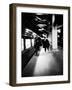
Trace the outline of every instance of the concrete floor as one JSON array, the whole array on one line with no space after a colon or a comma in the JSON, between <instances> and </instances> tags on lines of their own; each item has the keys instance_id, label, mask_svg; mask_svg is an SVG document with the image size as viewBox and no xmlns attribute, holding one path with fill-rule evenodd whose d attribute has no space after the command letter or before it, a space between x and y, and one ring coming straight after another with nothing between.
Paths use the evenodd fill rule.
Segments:
<instances>
[{"instance_id":1,"label":"concrete floor","mask_svg":"<svg viewBox=\"0 0 72 90\"><path fill-rule=\"evenodd\" d=\"M43 47L41 47L39 53L38 51L38 55L34 54L33 56L24 69L23 72L22 71L24 77L37 76L47 76L51 75L49 76L54 75L62 75L63 73L63 51L62 50L58 50L54 51L56 50L51 51L49 50L50 51L46 50L46 53Z\"/></svg>"}]
</instances>

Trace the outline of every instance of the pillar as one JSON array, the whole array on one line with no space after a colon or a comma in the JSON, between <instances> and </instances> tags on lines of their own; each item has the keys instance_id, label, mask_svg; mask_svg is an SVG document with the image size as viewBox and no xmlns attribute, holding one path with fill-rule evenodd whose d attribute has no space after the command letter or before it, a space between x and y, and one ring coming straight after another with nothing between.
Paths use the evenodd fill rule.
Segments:
<instances>
[{"instance_id":1,"label":"pillar","mask_svg":"<svg viewBox=\"0 0 72 90\"><path fill-rule=\"evenodd\" d=\"M52 49L57 49L58 48L57 39L57 26L54 25L55 21L55 15L53 15L52 18Z\"/></svg>"},{"instance_id":2,"label":"pillar","mask_svg":"<svg viewBox=\"0 0 72 90\"><path fill-rule=\"evenodd\" d=\"M58 48L57 39L57 26L56 26L52 28L52 47L53 49L57 49Z\"/></svg>"}]
</instances>

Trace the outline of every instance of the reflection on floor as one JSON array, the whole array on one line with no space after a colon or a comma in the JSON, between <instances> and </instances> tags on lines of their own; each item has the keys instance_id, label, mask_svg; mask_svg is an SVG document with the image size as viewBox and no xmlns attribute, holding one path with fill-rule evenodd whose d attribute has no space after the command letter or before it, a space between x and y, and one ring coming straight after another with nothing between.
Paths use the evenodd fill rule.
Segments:
<instances>
[{"instance_id":1,"label":"reflection on floor","mask_svg":"<svg viewBox=\"0 0 72 90\"><path fill-rule=\"evenodd\" d=\"M46 50L46 53L43 47L41 47L39 53L38 51L38 55L34 54L33 56L26 66L23 71L23 77L37 76L41 76L56 75L62 75L63 73L63 58L62 54L63 56L63 51L61 50L55 50L57 51L53 50L55 51Z\"/></svg>"}]
</instances>

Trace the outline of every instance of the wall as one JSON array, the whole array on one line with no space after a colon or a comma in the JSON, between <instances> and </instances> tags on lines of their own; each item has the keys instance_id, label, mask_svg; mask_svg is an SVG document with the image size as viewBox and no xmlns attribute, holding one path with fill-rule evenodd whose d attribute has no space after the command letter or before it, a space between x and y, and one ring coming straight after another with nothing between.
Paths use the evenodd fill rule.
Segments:
<instances>
[{"instance_id":1,"label":"wall","mask_svg":"<svg viewBox=\"0 0 72 90\"><path fill-rule=\"evenodd\" d=\"M55 83L54 85L42 85L42 86L28 86L28 87L23 87L23 86L22 87L11 87L11 86L10 87L8 83L9 83L9 5L10 3L35 3L35 4L47 4L47 5L57 5L57 6L60 5L60 6L70 6L71 7L71 11L72 11L72 0L0 0L0 90L72 90L72 82L68 84L58 84L56 85ZM71 12L71 17L72 17L72 12ZM72 18L71 18L71 22L72 22ZM72 75L72 71L71 71L71 75ZM72 29L72 26L71 26L71 29ZM72 31L71 31L71 34L72 34ZM72 42L71 42L71 45L72 45ZM72 81L72 78L71 78L71 81ZM72 38L72 35L71 38ZM71 50L72 50L72 47ZM72 64L72 61L71 64ZM71 68L72 68L72 65Z\"/></svg>"}]
</instances>

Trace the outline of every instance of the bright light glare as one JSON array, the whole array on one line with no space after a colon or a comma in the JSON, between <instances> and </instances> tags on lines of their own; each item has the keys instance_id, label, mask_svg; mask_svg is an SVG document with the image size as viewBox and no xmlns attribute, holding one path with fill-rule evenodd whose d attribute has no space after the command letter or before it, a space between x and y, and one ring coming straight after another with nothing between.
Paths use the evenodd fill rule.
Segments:
<instances>
[{"instance_id":1,"label":"bright light glare","mask_svg":"<svg viewBox=\"0 0 72 90\"><path fill-rule=\"evenodd\" d=\"M52 57L52 53L45 52L43 48L42 47L38 58L37 61L34 71L34 75L45 75L49 73L47 72L49 72L51 68L54 68L52 67L54 63L55 65L55 61L53 55Z\"/></svg>"}]
</instances>

